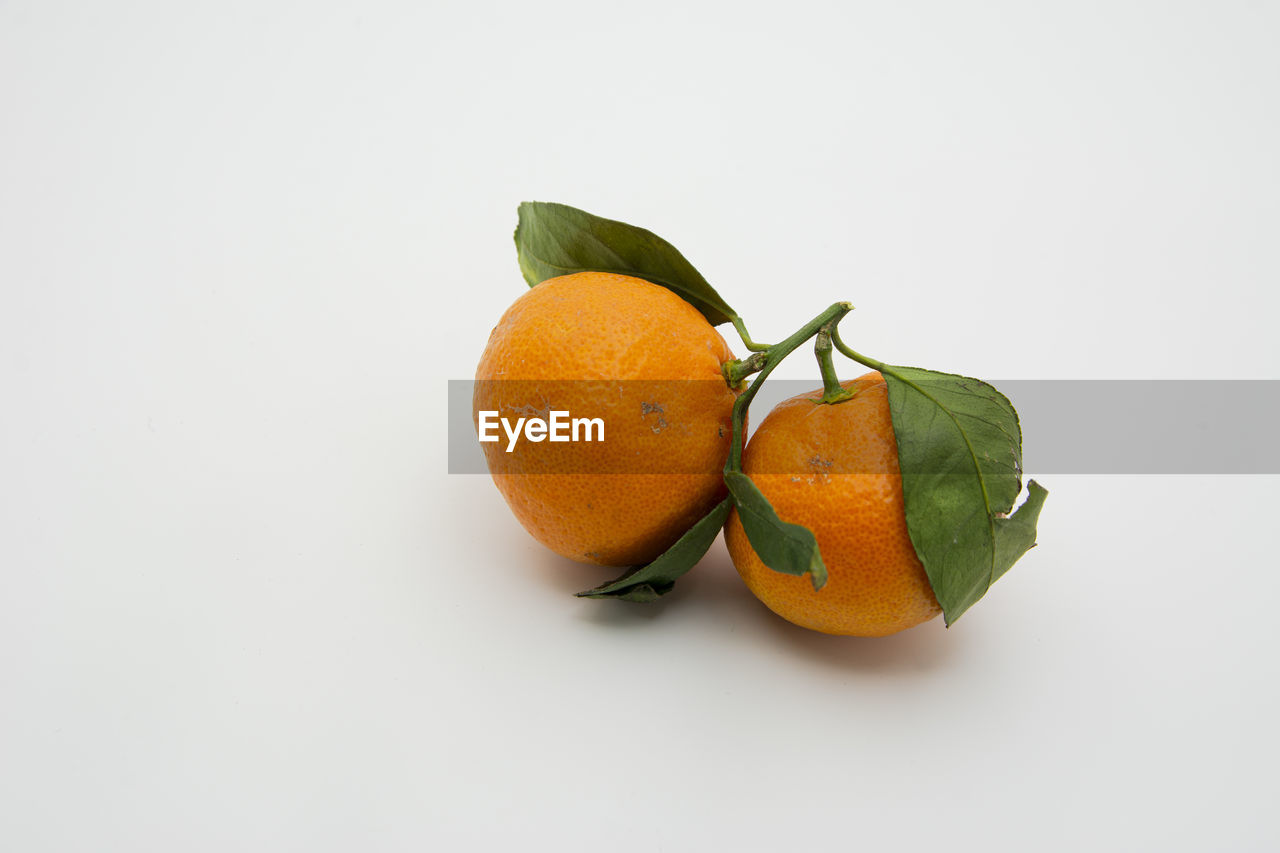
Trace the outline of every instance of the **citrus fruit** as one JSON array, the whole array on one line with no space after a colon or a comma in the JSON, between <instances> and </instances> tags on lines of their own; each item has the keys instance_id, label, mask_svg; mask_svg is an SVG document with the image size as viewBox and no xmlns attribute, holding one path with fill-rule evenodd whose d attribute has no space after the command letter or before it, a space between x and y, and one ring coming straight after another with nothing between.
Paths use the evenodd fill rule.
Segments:
<instances>
[{"instance_id":1,"label":"citrus fruit","mask_svg":"<svg viewBox=\"0 0 1280 853\"><path fill-rule=\"evenodd\" d=\"M831 634L881 637L912 627L942 612L907 532L895 437L889 411L887 386L878 371L841 384L854 396L837 404L821 404L822 389L791 398L776 406L761 423L744 451L743 467L783 521L805 525L814 533L829 577L824 587L815 591L810 578L779 573L766 567L751 547L735 510L726 523L725 538L733 563L753 594L778 615L800 626Z\"/></svg>"},{"instance_id":2,"label":"citrus fruit","mask_svg":"<svg viewBox=\"0 0 1280 853\"><path fill-rule=\"evenodd\" d=\"M723 378L722 365L734 357L723 338L698 310L668 289L631 276L583 271L542 281L515 301L493 329L477 369L472 411L479 431L483 411L515 423L518 417L542 417L559 410L571 418L600 419L602 440L589 428L575 441L521 440L511 446L506 434L482 444L490 474L518 520L537 540L560 555L579 561L614 566L643 564L659 556L725 495L721 472L731 446L731 411L738 392Z\"/></svg>"}]
</instances>

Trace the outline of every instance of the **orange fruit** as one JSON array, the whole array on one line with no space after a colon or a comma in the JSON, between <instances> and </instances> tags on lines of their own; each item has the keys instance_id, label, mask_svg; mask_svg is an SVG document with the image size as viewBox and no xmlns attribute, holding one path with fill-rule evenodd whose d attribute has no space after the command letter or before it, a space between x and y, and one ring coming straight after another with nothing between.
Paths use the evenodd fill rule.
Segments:
<instances>
[{"instance_id":1,"label":"orange fruit","mask_svg":"<svg viewBox=\"0 0 1280 853\"><path fill-rule=\"evenodd\" d=\"M507 310L491 334L477 369L472 413L479 431L481 412L492 412L514 424L520 416L546 419L551 411L567 412L570 418L601 419L604 440L564 442L521 440L508 453L509 439L502 429L498 442L481 442L491 475L516 517L535 538L550 549L573 560L617 567L647 563L662 553L725 495L721 472L731 444L731 409L738 393L725 380L721 365L735 358L723 338L698 310L667 288L624 275L585 272L548 279L527 291ZM599 435L588 428L581 437Z\"/></svg>"},{"instance_id":2,"label":"orange fruit","mask_svg":"<svg viewBox=\"0 0 1280 853\"><path fill-rule=\"evenodd\" d=\"M878 371L841 384L855 396L835 404L820 403L821 389L779 403L763 420L744 451L743 467L783 520L804 525L814 532L829 578L821 590L814 590L810 577L782 574L766 567L751 547L735 510L726 522L725 539L734 565L754 595L777 614L797 625L830 634L884 637L926 621L942 612L907 532L896 443L889 411L887 386Z\"/></svg>"}]
</instances>

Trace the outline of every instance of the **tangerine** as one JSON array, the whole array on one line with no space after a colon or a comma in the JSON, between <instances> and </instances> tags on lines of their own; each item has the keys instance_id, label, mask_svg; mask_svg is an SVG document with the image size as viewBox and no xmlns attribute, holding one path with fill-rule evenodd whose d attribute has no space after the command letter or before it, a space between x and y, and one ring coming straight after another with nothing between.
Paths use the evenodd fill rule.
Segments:
<instances>
[{"instance_id":1,"label":"tangerine","mask_svg":"<svg viewBox=\"0 0 1280 853\"><path fill-rule=\"evenodd\" d=\"M726 521L725 540L734 565L752 593L777 614L797 625L826 633L872 637L893 634L933 618L942 611L907 531L896 442L890 415L887 384L875 371L840 384L854 396L836 403L821 403L822 389L787 399L765 417L743 452L743 467L782 520L804 525L814 533L829 576L825 586L815 591L810 578L779 573L766 567L751 546L735 510Z\"/></svg>"},{"instance_id":2,"label":"tangerine","mask_svg":"<svg viewBox=\"0 0 1280 853\"><path fill-rule=\"evenodd\" d=\"M726 380L721 366L735 357L722 337L697 309L669 289L638 278L601 272L583 272L544 280L516 299L493 330L477 367L472 413L479 429L481 411L496 412L499 418L542 417L556 411L603 422L601 441L519 441L508 451L508 440L481 443L492 478L519 521L541 544L572 560L614 566L638 565L656 558L725 496L722 473L732 439L731 410L738 393Z\"/></svg>"}]
</instances>

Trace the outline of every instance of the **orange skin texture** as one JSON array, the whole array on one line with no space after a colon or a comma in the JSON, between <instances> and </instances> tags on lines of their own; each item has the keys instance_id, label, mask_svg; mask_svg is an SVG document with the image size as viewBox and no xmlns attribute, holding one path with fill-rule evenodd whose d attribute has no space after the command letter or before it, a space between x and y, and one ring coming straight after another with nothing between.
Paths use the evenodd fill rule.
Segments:
<instances>
[{"instance_id":1,"label":"orange skin texture","mask_svg":"<svg viewBox=\"0 0 1280 853\"><path fill-rule=\"evenodd\" d=\"M735 510L726 522L725 539L734 565L752 592L774 612L797 625L824 633L870 637L890 635L934 618L941 610L907 532L896 444L889 411L887 386L878 371L841 384L856 396L837 404L820 404L821 390L794 397L778 405L762 422L743 453L743 469L767 497L782 520L807 526L815 534L829 579L821 590L814 590L810 577L782 574L766 567L750 545Z\"/></svg>"},{"instance_id":2,"label":"orange skin texture","mask_svg":"<svg viewBox=\"0 0 1280 853\"><path fill-rule=\"evenodd\" d=\"M613 566L641 565L657 557L726 495L721 473L732 442L731 411L738 392L729 387L720 368L735 357L722 337L697 309L664 287L624 275L586 272L549 279L528 290L508 309L492 332L477 369L472 413L478 427L480 410L496 411L513 422L521 414L545 418L550 410L568 411L571 417L603 418L604 442L535 443L523 438L509 454L505 432L498 443L481 443L491 475L519 522L542 544L570 560Z\"/></svg>"}]
</instances>

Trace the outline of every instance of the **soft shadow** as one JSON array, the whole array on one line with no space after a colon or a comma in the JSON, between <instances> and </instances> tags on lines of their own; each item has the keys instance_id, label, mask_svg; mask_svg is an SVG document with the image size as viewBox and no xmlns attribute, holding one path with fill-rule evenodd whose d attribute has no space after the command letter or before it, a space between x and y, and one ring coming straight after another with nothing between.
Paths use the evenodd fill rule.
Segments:
<instances>
[{"instance_id":1,"label":"soft shadow","mask_svg":"<svg viewBox=\"0 0 1280 853\"><path fill-rule=\"evenodd\" d=\"M826 667L847 672L916 673L940 668L968 646L967 632L947 630L941 617L889 637L873 638L833 636L801 628L776 615L752 595L736 572L721 537L690 572L676 581L674 590L656 601L645 603L623 601L583 599L577 616L588 623L622 629L653 624L669 612L700 610L708 625L731 625L731 631L742 636L744 650L754 643L785 649L788 653ZM516 559L533 571L540 584L560 595L570 596L621 576L623 569L582 564L560 556L531 541Z\"/></svg>"},{"instance_id":2,"label":"soft shadow","mask_svg":"<svg viewBox=\"0 0 1280 853\"><path fill-rule=\"evenodd\" d=\"M622 575L625 569L580 563L558 555L535 540L513 516L507 515L499 526L489 529L489 534L477 550L483 551L493 582L506 577L513 567L518 567L522 585L527 583L546 591L549 597L571 601L576 593L599 586ZM623 627L653 622L673 603L678 603L684 592L681 580L671 593L652 603L580 599L582 617L593 622ZM487 477L463 480L456 491L462 497L449 503L451 522L464 531L482 511L491 512L493 504L501 504L501 498Z\"/></svg>"},{"instance_id":3,"label":"soft shadow","mask_svg":"<svg viewBox=\"0 0 1280 853\"><path fill-rule=\"evenodd\" d=\"M676 581L673 590L656 601L643 603L624 601L582 599L592 606L583 609L582 618L594 624L617 627L650 624L668 612L680 611L687 616L694 610L718 610L730 602L740 607L744 600L754 601L738 577L721 540L718 538L706 555L687 573ZM621 575L622 569L601 569L605 574L601 578L574 591L591 587Z\"/></svg>"},{"instance_id":4,"label":"soft shadow","mask_svg":"<svg viewBox=\"0 0 1280 853\"><path fill-rule=\"evenodd\" d=\"M788 653L825 666L846 671L921 672L939 667L966 647L967 636L945 628L941 617L898 634L881 638L866 638L829 635L796 626L771 611L751 593L736 571L721 538L685 580L685 592L719 621L731 623L733 632L742 635L744 642L785 649ZM682 591L679 582L672 596Z\"/></svg>"},{"instance_id":5,"label":"soft shadow","mask_svg":"<svg viewBox=\"0 0 1280 853\"><path fill-rule=\"evenodd\" d=\"M522 563L533 572L538 582L556 596L572 598L579 592L599 586L622 575L626 569L580 563L558 555L534 542L528 554L521 557ZM593 623L622 627L647 624L657 619L681 590L678 582L675 590L657 601L646 603L581 598L576 600L583 605L579 610L580 618Z\"/></svg>"},{"instance_id":6,"label":"soft shadow","mask_svg":"<svg viewBox=\"0 0 1280 853\"><path fill-rule=\"evenodd\" d=\"M757 601L751 619L753 625L758 624L760 635L796 654L821 665L846 671L874 671L886 673L919 672L929 671L943 666L947 660L963 652L967 638L962 634L946 629L940 616L926 623L888 637L870 638L828 635L793 625L770 611Z\"/></svg>"},{"instance_id":7,"label":"soft shadow","mask_svg":"<svg viewBox=\"0 0 1280 853\"><path fill-rule=\"evenodd\" d=\"M674 590L652 602L635 602L623 600L595 599L583 598L578 600L584 605L579 611L579 618L592 624L620 628L650 624L661 618L672 607L680 607L683 594L681 583L677 581ZM601 584L621 576L625 569L597 567L603 574L593 581L575 589L575 593Z\"/></svg>"},{"instance_id":8,"label":"soft shadow","mask_svg":"<svg viewBox=\"0 0 1280 853\"><path fill-rule=\"evenodd\" d=\"M745 641L767 645L832 668L890 673L927 671L939 667L965 647L967 638L962 634L946 629L941 617L889 637L865 638L827 635L794 625L771 611L751 594L736 571L721 537L689 575L682 579L667 599L683 594L689 597L689 605L704 608L709 619L730 623Z\"/></svg>"}]
</instances>

